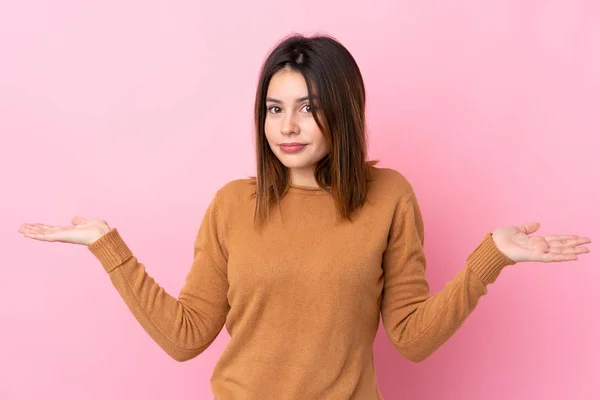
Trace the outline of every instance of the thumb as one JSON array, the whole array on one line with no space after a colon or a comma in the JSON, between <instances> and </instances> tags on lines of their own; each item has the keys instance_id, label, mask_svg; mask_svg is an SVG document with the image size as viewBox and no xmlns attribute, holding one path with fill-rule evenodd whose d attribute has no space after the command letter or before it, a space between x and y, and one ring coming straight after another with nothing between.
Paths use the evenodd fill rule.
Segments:
<instances>
[{"instance_id":1,"label":"thumb","mask_svg":"<svg viewBox=\"0 0 600 400\"><path fill-rule=\"evenodd\" d=\"M523 224L518 227L519 231L528 235L536 231L540 228L541 224L538 222L529 222L524 224Z\"/></svg>"},{"instance_id":2,"label":"thumb","mask_svg":"<svg viewBox=\"0 0 600 400\"><path fill-rule=\"evenodd\" d=\"M76 226L85 222L86 220L85 218L78 216L76 216L72 218L72 221L71 221L74 226Z\"/></svg>"}]
</instances>

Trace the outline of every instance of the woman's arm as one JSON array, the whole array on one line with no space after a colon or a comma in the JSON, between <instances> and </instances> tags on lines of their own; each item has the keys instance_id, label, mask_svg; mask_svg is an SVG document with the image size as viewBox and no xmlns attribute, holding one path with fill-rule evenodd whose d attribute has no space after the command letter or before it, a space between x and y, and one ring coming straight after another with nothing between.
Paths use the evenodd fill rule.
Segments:
<instances>
[{"instance_id":1,"label":"woman's arm","mask_svg":"<svg viewBox=\"0 0 600 400\"><path fill-rule=\"evenodd\" d=\"M227 275L227 256L222 245L219 214L219 192L206 211L195 241L193 263L177 299L170 295L146 272L144 264L140 263L114 228L87 247L100 261L115 287L135 317L146 331L170 356L179 361L186 361L196 356L206 349L215 339L224 325L229 308L227 297L228 284Z\"/></svg>"},{"instance_id":2,"label":"woman's arm","mask_svg":"<svg viewBox=\"0 0 600 400\"><path fill-rule=\"evenodd\" d=\"M425 276L426 258L423 248L424 240L424 225L418 202L414 193L405 201L398 205L390 231L388 245L383 258L384 284L381 310L383 322L387 335L397 350L407 359L416 362L426 359L455 333L475 308L480 298L487 293L487 285L494 282L504 267L516 263L497 250L490 232L468 257L464 268L438 293L431 295L428 283Z\"/></svg>"}]
</instances>

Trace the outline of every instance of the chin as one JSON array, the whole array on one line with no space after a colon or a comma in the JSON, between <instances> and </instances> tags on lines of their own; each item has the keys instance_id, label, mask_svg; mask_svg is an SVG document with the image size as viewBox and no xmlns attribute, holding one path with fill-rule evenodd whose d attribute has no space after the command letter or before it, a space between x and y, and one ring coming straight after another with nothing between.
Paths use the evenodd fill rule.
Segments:
<instances>
[{"instance_id":1,"label":"chin","mask_svg":"<svg viewBox=\"0 0 600 400\"><path fill-rule=\"evenodd\" d=\"M299 169L303 169L308 167L309 166L307 163L299 162L287 162L284 160L280 160L284 166L288 168Z\"/></svg>"},{"instance_id":2,"label":"chin","mask_svg":"<svg viewBox=\"0 0 600 400\"><path fill-rule=\"evenodd\" d=\"M283 165L288 168L299 169L304 169L312 167L315 163L308 162L300 160L294 160L286 159L285 157L279 158L278 156L278 158Z\"/></svg>"}]
</instances>

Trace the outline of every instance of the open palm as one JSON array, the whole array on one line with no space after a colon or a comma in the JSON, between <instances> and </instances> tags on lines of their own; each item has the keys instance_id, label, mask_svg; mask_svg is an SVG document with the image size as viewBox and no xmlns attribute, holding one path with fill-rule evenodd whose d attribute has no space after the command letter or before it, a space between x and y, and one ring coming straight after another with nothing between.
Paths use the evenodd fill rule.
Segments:
<instances>
[{"instance_id":1,"label":"open palm","mask_svg":"<svg viewBox=\"0 0 600 400\"><path fill-rule=\"evenodd\" d=\"M18 231L26 237L42 241L72 243L75 244L87 245L91 244L110 230L108 224L103 219L88 219L77 216L72 218L72 226L53 226L37 223L26 223L22 224Z\"/></svg>"},{"instance_id":2,"label":"open palm","mask_svg":"<svg viewBox=\"0 0 600 400\"><path fill-rule=\"evenodd\" d=\"M577 255L590 252L588 248L579 246L591 243L590 237L581 237L577 235L561 235L529 236L538 230L541 224L537 222L530 222L519 226L509 226L496 229L493 233L492 237L499 250L515 262L555 262L577 260Z\"/></svg>"}]
</instances>

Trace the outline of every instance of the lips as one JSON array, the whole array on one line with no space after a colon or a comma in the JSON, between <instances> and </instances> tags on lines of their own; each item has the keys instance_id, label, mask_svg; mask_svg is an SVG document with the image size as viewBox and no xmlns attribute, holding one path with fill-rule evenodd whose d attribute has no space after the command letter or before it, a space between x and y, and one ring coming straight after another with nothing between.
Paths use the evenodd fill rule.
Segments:
<instances>
[{"instance_id":1,"label":"lips","mask_svg":"<svg viewBox=\"0 0 600 400\"><path fill-rule=\"evenodd\" d=\"M302 151L305 146L306 148L306 144L298 143L281 143L280 146L281 151L285 152L286 153L296 153Z\"/></svg>"}]
</instances>

